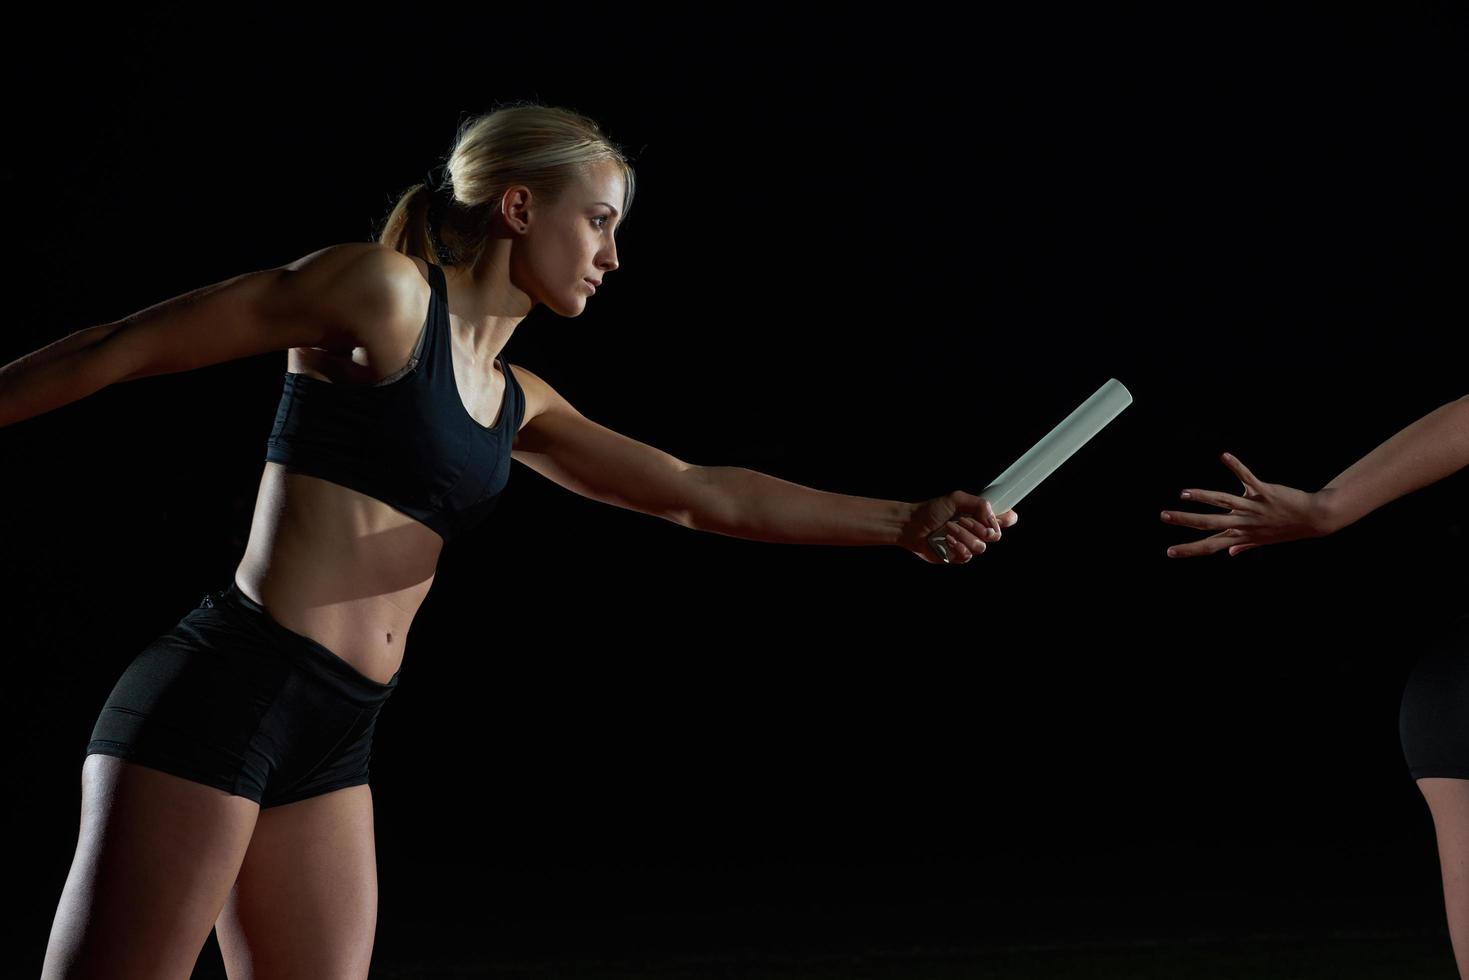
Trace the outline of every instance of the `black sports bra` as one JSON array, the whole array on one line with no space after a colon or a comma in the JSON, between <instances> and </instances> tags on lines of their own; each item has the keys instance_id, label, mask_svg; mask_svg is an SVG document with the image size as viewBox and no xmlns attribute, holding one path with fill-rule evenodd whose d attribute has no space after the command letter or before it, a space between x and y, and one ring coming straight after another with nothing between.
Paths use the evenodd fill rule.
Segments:
<instances>
[{"instance_id":1,"label":"black sports bra","mask_svg":"<svg viewBox=\"0 0 1469 980\"><path fill-rule=\"evenodd\" d=\"M447 541L478 523L492 510L509 477L512 444L524 414L524 393L503 359L496 357L507 383L497 419L490 427L479 424L469 413L459 395L451 359L447 288L442 268L428 262L431 296L427 317L411 359L402 369L372 385L333 383L288 371L267 447L266 460L365 493L432 528Z\"/></svg>"}]
</instances>

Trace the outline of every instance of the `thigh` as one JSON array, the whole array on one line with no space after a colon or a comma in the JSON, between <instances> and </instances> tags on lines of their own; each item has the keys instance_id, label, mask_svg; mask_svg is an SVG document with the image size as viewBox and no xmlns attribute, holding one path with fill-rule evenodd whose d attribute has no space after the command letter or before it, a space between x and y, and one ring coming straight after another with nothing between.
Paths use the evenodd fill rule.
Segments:
<instances>
[{"instance_id":1,"label":"thigh","mask_svg":"<svg viewBox=\"0 0 1469 980\"><path fill-rule=\"evenodd\" d=\"M255 801L213 787L107 755L88 755L82 767L82 806L78 845L51 929L42 978L177 978L187 980L241 866L260 809Z\"/></svg>"},{"instance_id":2,"label":"thigh","mask_svg":"<svg viewBox=\"0 0 1469 980\"><path fill-rule=\"evenodd\" d=\"M1469 779L1446 777L1426 777L1415 780L1428 803L1433 819L1440 861L1446 916L1452 945L1462 975L1469 976Z\"/></svg>"},{"instance_id":3,"label":"thigh","mask_svg":"<svg viewBox=\"0 0 1469 980\"><path fill-rule=\"evenodd\" d=\"M1417 779L1416 783L1428 804L1433 817L1441 848L1460 858L1459 864L1469 867L1469 779L1445 777L1427 777Z\"/></svg>"},{"instance_id":4,"label":"thigh","mask_svg":"<svg viewBox=\"0 0 1469 980\"><path fill-rule=\"evenodd\" d=\"M369 786L361 785L262 810L235 883L216 923L218 941L231 980L256 977L342 980L367 977L377 920L377 881L372 797Z\"/></svg>"}]
</instances>

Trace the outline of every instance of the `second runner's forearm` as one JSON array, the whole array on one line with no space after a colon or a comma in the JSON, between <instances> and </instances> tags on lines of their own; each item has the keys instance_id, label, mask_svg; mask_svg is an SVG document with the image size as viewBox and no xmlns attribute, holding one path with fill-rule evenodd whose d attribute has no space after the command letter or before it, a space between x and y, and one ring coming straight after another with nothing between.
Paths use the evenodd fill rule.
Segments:
<instances>
[{"instance_id":1,"label":"second runner's forearm","mask_svg":"<svg viewBox=\"0 0 1469 980\"><path fill-rule=\"evenodd\" d=\"M1469 396L1443 405L1400 430L1327 484L1319 493L1325 503L1331 532L1347 526L1386 503L1439 480L1469 465Z\"/></svg>"}]
</instances>

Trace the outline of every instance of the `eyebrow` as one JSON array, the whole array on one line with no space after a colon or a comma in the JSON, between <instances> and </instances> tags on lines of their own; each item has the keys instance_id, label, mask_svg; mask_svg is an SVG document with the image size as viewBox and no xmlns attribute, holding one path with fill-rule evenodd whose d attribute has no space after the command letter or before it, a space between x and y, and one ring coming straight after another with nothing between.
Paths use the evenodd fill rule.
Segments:
<instances>
[{"instance_id":1,"label":"eyebrow","mask_svg":"<svg viewBox=\"0 0 1469 980\"><path fill-rule=\"evenodd\" d=\"M613 212L613 216L616 217L619 213L618 209L610 203L598 201L600 202L595 202L593 206L600 205L608 207Z\"/></svg>"}]
</instances>

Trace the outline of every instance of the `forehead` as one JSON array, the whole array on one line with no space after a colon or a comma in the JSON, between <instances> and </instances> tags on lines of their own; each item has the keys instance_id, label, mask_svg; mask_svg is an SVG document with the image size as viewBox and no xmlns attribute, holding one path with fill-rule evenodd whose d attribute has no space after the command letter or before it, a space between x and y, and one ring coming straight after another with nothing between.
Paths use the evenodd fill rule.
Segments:
<instances>
[{"instance_id":1,"label":"forehead","mask_svg":"<svg viewBox=\"0 0 1469 980\"><path fill-rule=\"evenodd\" d=\"M582 172L578 181L580 194L586 201L609 201L615 206L620 206L625 194L625 179L621 169L615 161L605 160L591 166Z\"/></svg>"}]
</instances>

